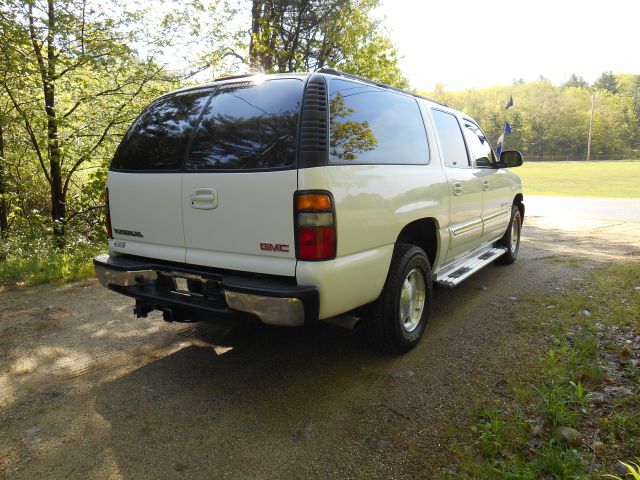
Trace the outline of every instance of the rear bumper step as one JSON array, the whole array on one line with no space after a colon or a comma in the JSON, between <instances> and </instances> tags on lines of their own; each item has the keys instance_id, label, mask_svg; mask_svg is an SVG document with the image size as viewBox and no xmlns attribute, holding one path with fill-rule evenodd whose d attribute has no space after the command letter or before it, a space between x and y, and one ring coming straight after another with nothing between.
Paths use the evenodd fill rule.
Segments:
<instances>
[{"instance_id":1,"label":"rear bumper step","mask_svg":"<svg viewBox=\"0 0 640 480\"><path fill-rule=\"evenodd\" d=\"M240 317L256 317L264 324L292 326L299 326L318 319L318 290L314 287L296 285L294 278L253 277L209 270L193 266L159 262L134 257L103 254L94 258L94 266L100 283L109 289L136 299L136 314L142 315L153 309L165 311L165 318L185 320L210 320Z\"/></svg>"}]
</instances>

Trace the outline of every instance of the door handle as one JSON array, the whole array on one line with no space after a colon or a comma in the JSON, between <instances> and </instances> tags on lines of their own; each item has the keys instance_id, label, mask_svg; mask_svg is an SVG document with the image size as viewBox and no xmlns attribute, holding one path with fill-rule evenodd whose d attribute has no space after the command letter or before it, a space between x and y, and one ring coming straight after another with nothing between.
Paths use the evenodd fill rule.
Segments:
<instances>
[{"instance_id":1,"label":"door handle","mask_svg":"<svg viewBox=\"0 0 640 480\"><path fill-rule=\"evenodd\" d=\"M455 182L454 185L453 189L454 193L455 196L459 196L462 195L462 186L459 182Z\"/></svg>"},{"instance_id":2,"label":"door handle","mask_svg":"<svg viewBox=\"0 0 640 480\"><path fill-rule=\"evenodd\" d=\"M211 194L199 194L195 195L190 195L190 200L191 198L192 202L208 201L210 202L214 200L214 196Z\"/></svg>"},{"instance_id":3,"label":"door handle","mask_svg":"<svg viewBox=\"0 0 640 480\"><path fill-rule=\"evenodd\" d=\"M490 186L489 182L486 180L484 180L483 183L483 191L488 191Z\"/></svg>"},{"instance_id":4,"label":"door handle","mask_svg":"<svg viewBox=\"0 0 640 480\"><path fill-rule=\"evenodd\" d=\"M191 203L192 208L199 209L215 209L218 204L217 192L211 188L196 188L189 196Z\"/></svg>"}]
</instances>

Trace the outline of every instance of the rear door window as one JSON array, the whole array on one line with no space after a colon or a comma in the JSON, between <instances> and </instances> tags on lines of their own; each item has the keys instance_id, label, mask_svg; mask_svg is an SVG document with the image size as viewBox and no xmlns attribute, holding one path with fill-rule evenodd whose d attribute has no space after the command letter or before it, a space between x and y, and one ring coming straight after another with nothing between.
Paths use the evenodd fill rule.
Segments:
<instances>
[{"instance_id":1,"label":"rear door window","mask_svg":"<svg viewBox=\"0 0 640 480\"><path fill-rule=\"evenodd\" d=\"M298 79L276 79L260 84L245 82L221 85L205 110L193 140L186 164L187 170L249 170L294 167L295 163L298 132L298 126L304 83Z\"/></svg>"},{"instance_id":2,"label":"rear door window","mask_svg":"<svg viewBox=\"0 0 640 480\"><path fill-rule=\"evenodd\" d=\"M467 152L464 139L458 121L454 115L440 110L432 109L432 116L434 121L434 125L438 136L442 153L444 165L450 167L466 167L470 166L469 158Z\"/></svg>"},{"instance_id":3,"label":"rear door window","mask_svg":"<svg viewBox=\"0 0 640 480\"><path fill-rule=\"evenodd\" d=\"M129 130L117 150L111 165L112 170L137 171L177 171L181 169L189 139L195 128L202 110L211 96L213 90L201 91L180 93L167 98L162 98L151 104L138 118Z\"/></svg>"},{"instance_id":4,"label":"rear door window","mask_svg":"<svg viewBox=\"0 0 640 480\"><path fill-rule=\"evenodd\" d=\"M423 120L417 102L413 97L370 85L343 80L330 80L330 144L329 159L331 163L352 164L429 164L429 149Z\"/></svg>"}]
</instances>

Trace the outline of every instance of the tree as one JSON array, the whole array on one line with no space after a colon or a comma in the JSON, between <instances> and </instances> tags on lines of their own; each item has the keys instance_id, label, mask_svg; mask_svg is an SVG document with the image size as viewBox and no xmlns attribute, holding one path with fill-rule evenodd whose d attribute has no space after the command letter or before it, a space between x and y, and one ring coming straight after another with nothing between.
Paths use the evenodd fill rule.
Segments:
<instances>
[{"instance_id":1,"label":"tree","mask_svg":"<svg viewBox=\"0 0 640 480\"><path fill-rule=\"evenodd\" d=\"M599 78L594 82L594 88L601 90L605 90L613 94L618 93L618 86L617 81L615 77L611 71L607 72L603 72Z\"/></svg>"},{"instance_id":2,"label":"tree","mask_svg":"<svg viewBox=\"0 0 640 480\"><path fill-rule=\"evenodd\" d=\"M589 86L588 82L586 82L582 76L577 76L576 74L572 74L569 79L568 81L563 84L563 87L567 87L584 88L586 89L590 87Z\"/></svg>"},{"instance_id":3,"label":"tree","mask_svg":"<svg viewBox=\"0 0 640 480\"><path fill-rule=\"evenodd\" d=\"M371 13L380 0L251 0L251 35L249 45L249 63L253 69L269 73L278 72L308 71L324 67L339 68L345 71L406 88L408 84L397 65L397 51L381 27L380 22L372 18Z\"/></svg>"},{"instance_id":4,"label":"tree","mask_svg":"<svg viewBox=\"0 0 640 480\"><path fill-rule=\"evenodd\" d=\"M56 237L63 237L68 218L81 212L69 212L68 198L76 177L86 163L99 158L112 135L130 123L134 110L139 109L138 100L150 94L146 89L152 82L163 78L163 70L150 59L142 62L127 44L137 39L127 28L134 18L124 15L117 26L112 18L98 12L107 10L103 5L84 0L0 0L0 57L5 65L14 66L13 70L3 72L0 87L9 99L29 137L33 154L37 159L50 191L50 214Z\"/></svg>"},{"instance_id":5,"label":"tree","mask_svg":"<svg viewBox=\"0 0 640 480\"><path fill-rule=\"evenodd\" d=\"M3 112L0 111L0 237L5 238L8 233L8 211L7 192L5 182L6 184L4 142L4 117Z\"/></svg>"}]
</instances>

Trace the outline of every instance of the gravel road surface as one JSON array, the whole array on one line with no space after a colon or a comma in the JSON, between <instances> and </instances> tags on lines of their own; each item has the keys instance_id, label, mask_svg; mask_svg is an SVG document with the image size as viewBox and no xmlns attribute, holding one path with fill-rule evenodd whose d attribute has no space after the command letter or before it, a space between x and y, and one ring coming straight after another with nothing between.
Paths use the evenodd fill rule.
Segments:
<instances>
[{"instance_id":1,"label":"gravel road surface","mask_svg":"<svg viewBox=\"0 0 640 480\"><path fill-rule=\"evenodd\" d=\"M537 197L529 199L520 257L512 267L490 265L454 290L436 289L432 317L420 346L401 358L380 354L366 347L359 332L324 324L307 329L243 328L229 329L206 324L165 324L157 313L144 320L132 317L132 301L101 288L95 280L62 286L49 285L0 291L0 478L160 479L191 478L253 479L286 478L431 478L443 470L451 456L450 441L468 436L467 413L487 398L511 395L510 379L518 374L519 342L537 342L526 338L517 306L528 294L559 294L591 268L616 262L640 260L640 208L637 200L588 200Z\"/></svg>"}]
</instances>

